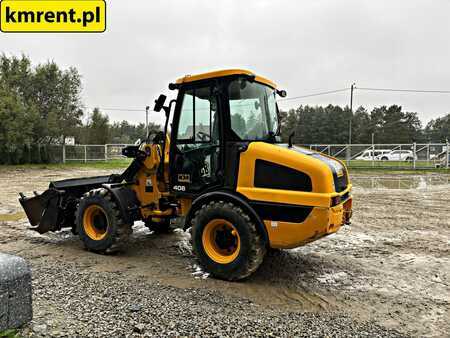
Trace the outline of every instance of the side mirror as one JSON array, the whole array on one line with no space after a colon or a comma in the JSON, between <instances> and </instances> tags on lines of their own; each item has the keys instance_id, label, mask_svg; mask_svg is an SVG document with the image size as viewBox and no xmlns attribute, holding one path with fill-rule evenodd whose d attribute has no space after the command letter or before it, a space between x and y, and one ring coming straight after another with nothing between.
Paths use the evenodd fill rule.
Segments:
<instances>
[{"instance_id":1,"label":"side mirror","mask_svg":"<svg viewBox=\"0 0 450 338\"><path fill-rule=\"evenodd\" d=\"M286 90L277 90L277 94L281 97L284 98L288 95L287 94Z\"/></svg>"},{"instance_id":2,"label":"side mirror","mask_svg":"<svg viewBox=\"0 0 450 338\"><path fill-rule=\"evenodd\" d=\"M167 97L165 95L161 94L155 102L154 111L156 112L160 112L164 105L165 101Z\"/></svg>"}]
</instances>

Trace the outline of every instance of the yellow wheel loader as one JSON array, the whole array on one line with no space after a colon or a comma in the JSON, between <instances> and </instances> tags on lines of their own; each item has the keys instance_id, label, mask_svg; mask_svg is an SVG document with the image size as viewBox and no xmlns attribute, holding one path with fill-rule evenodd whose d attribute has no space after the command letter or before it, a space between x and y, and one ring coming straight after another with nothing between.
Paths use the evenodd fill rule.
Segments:
<instances>
[{"instance_id":1,"label":"yellow wheel loader","mask_svg":"<svg viewBox=\"0 0 450 338\"><path fill-rule=\"evenodd\" d=\"M190 229L193 252L205 271L218 278L229 280L238 280L249 276L258 268L269 248L294 248L336 232L343 225L349 223L352 211L351 185L345 165L337 159L293 145L280 143L280 126L277 96L286 96L286 92L278 89L273 82L246 70L232 69L184 77L169 85L169 90L177 90L177 98L165 105L166 96L162 95L155 101L154 111L164 111L166 116L165 130L149 137L139 145L123 148L123 155L134 159L122 174L50 182L49 190L29 198L21 193L19 199L32 225L39 232L56 231L68 227L79 236L88 250L104 253L125 249L134 221L142 220L154 232L166 232L176 218L186 231ZM170 135L168 131L169 120L171 124Z\"/></svg>"}]
</instances>

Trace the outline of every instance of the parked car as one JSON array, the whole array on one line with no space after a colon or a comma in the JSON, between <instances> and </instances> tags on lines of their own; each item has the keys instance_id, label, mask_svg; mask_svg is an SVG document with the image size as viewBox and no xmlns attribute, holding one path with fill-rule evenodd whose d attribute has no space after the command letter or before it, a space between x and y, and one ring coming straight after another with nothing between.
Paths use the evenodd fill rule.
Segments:
<instances>
[{"instance_id":1,"label":"parked car","mask_svg":"<svg viewBox=\"0 0 450 338\"><path fill-rule=\"evenodd\" d=\"M430 160L441 159L442 159L443 156L445 158L446 153L447 155L447 150L445 146L444 146L441 152L440 152L436 154L430 154Z\"/></svg>"},{"instance_id":2,"label":"parked car","mask_svg":"<svg viewBox=\"0 0 450 338\"><path fill-rule=\"evenodd\" d=\"M450 164L450 152L448 155L448 159L446 158L447 154L447 152L442 152L444 153L438 154L434 159L433 157L434 164L436 168L443 168L447 167L448 164Z\"/></svg>"},{"instance_id":3,"label":"parked car","mask_svg":"<svg viewBox=\"0 0 450 338\"><path fill-rule=\"evenodd\" d=\"M415 154L410 150L393 150L388 153L377 156L378 159L384 161L410 161L417 160L417 155L413 155Z\"/></svg>"},{"instance_id":4,"label":"parked car","mask_svg":"<svg viewBox=\"0 0 450 338\"><path fill-rule=\"evenodd\" d=\"M366 161L373 160L377 160L377 157L388 153L392 151L388 149L374 149L376 150L369 149L371 150L366 150L362 152L362 154L356 157L355 160L368 160Z\"/></svg>"}]
</instances>

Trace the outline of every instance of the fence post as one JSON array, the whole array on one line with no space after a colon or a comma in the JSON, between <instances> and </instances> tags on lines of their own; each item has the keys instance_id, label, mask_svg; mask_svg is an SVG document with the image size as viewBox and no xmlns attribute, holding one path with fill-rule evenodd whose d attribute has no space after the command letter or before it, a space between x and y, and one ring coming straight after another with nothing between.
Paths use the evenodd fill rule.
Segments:
<instances>
[{"instance_id":1,"label":"fence post","mask_svg":"<svg viewBox=\"0 0 450 338\"><path fill-rule=\"evenodd\" d=\"M108 159L107 148L107 144L105 144L104 147L105 157L104 155L105 159L105 163Z\"/></svg>"},{"instance_id":2,"label":"fence post","mask_svg":"<svg viewBox=\"0 0 450 338\"><path fill-rule=\"evenodd\" d=\"M372 167L376 166L375 165L375 153L374 155L375 151L375 146L372 142Z\"/></svg>"},{"instance_id":3,"label":"fence post","mask_svg":"<svg viewBox=\"0 0 450 338\"><path fill-rule=\"evenodd\" d=\"M84 162L87 163L87 147L88 146L84 145Z\"/></svg>"},{"instance_id":4,"label":"fence post","mask_svg":"<svg viewBox=\"0 0 450 338\"><path fill-rule=\"evenodd\" d=\"M449 168L449 163L450 165L449 161L450 163L449 158L450 154L449 147L449 143L447 140L446 145L446 166L448 170Z\"/></svg>"},{"instance_id":5,"label":"fence post","mask_svg":"<svg viewBox=\"0 0 450 338\"><path fill-rule=\"evenodd\" d=\"M413 145L413 169L416 169L416 142L414 142Z\"/></svg>"},{"instance_id":6,"label":"fence post","mask_svg":"<svg viewBox=\"0 0 450 338\"><path fill-rule=\"evenodd\" d=\"M349 166L349 162L351 157L351 151L350 146L348 143L346 146L346 162L347 166Z\"/></svg>"},{"instance_id":7,"label":"fence post","mask_svg":"<svg viewBox=\"0 0 450 338\"><path fill-rule=\"evenodd\" d=\"M62 148L62 161L65 165L66 161L66 147L65 143L63 143Z\"/></svg>"}]
</instances>

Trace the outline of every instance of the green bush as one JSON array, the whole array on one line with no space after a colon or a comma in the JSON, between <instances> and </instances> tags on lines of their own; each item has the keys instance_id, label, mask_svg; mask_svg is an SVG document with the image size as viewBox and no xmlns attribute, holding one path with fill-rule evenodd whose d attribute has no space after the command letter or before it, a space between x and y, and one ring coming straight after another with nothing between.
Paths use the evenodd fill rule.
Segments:
<instances>
[{"instance_id":1,"label":"green bush","mask_svg":"<svg viewBox=\"0 0 450 338\"><path fill-rule=\"evenodd\" d=\"M45 145L34 144L30 146L24 145L13 150L4 148L0 146L0 165L7 165L30 164L37 164L58 163L61 161L61 157L55 156L49 150L49 146Z\"/></svg>"},{"instance_id":2,"label":"green bush","mask_svg":"<svg viewBox=\"0 0 450 338\"><path fill-rule=\"evenodd\" d=\"M0 332L0 338L19 338L19 336L16 330L12 329L11 329L4 331Z\"/></svg>"}]
</instances>

